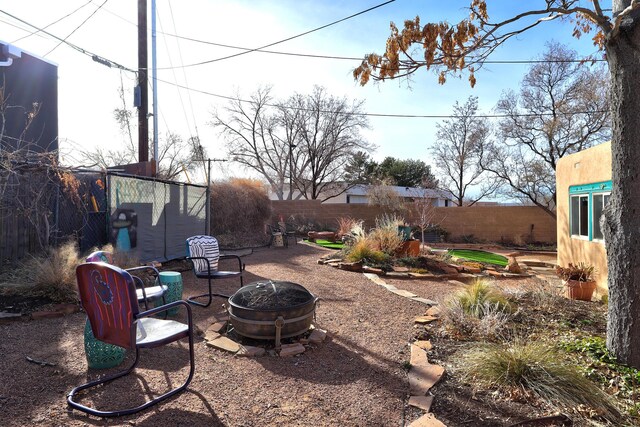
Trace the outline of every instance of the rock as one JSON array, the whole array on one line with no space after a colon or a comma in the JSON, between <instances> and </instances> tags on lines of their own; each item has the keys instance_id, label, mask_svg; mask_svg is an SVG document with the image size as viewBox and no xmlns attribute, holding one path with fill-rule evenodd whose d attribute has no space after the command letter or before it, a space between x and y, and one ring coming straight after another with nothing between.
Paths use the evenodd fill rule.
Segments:
<instances>
[{"instance_id":1,"label":"rock","mask_svg":"<svg viewBox=\"0 0 640 427\"><path fill-rule=\"evenodd\" d=\"M486 270L486 274L487 273L491 276L498 278L499 278L503 277L501 272L493 270Z\"/></svg>"},{"instance_id":2,"label":"rock","mask_svg":"<svg viewBox=\"0 0 640 427\"><path fill-rule=\"evenodd\" d=\"M57 304L52 307L54 311L62 313L66 315L72 314L80 311L80 306L76 304L72 304L68 303L66 304L62 303L64 304Z\"/></svg>"},{"instance_id":3,"label":"rock","mask_svg":"<svg viewBox=\"0 0 640 427\"><path fill-rule=\"evenodd\" d=\"M411 270L407 267L401 266L394 266L393 269L394 272L403 272L407 273Z\"/></svg>"},{"instance_id":4,"label":"rock","mask_svg":"<svg viewBox=\"0 0 640 427\"><path fill-rule=\"evenodd\" d=\"M341 269L347 271L358 272L362 271L362 263L358 262L341 262L339 265Z\"/></svg>"},{"instance_id":5,"label":"rock","mask_svg":"<svg viewBox=\"0 0 640 427\"><path fill-rule=\"evenodd\" d=\"M429 412L434 396L411 396L408 403L410 406L414 406L427 412Z\"/></svg>"},{"instance_id":6,"label":"rock","mask_svg":"<svg viewBox=\"0 0 640 427\"><path fill-rule=\"evenodd\" d=\"M368 278L370 280L379 285L384 286L386 285L386 282L382 279L377 276L379 275L363 272L364 276Z\"/></svg>"},{"instance_id":7,"label":"rock","mask_svg":"<svg viewBox=\"0 0 640 427\"><path fill-rule=\"evenodd\" d=\"M212 341L220 337L222 335L218 333L209 330L205 332L204 336L204 340L207 341Z\"/></svg>"},{"instance_id":8,"label":"rock","mask_svg":"<svg viewBox=\"0 0 640 427\"><path fill-rule=\"evenodd\" d=\"M440 308L436 307L430 307L425 313L426 316L432 316L439 317L441 313L441 312Z\"/></svg>"},{"instance_id":9,"label":"rock","mask_svg":"<svg viewBox=\"0 0 640 427\"><path fill-rule=\"evenodd\" d=\"M218 334L225 328L227 323L226 321L222 322L221 321L217 321L217 322L213 324L206 330L205 334L208 332L218 333Z\"/></svg>"},{"instance_id":10,"label":"rock","mask_svg":"<svg viewBox=\"0 0 640 427\"><path fill-rule=\"evenodd\" d=\"M510 259L509 257L507 268L506 268L508 272L516 274L522 274L522 270L517 261L515 257L511 257Z\"/></svg>"},{"instance_id":11,"label":"rock","mask_svg":"<svg viewBox=\"0 0 640 427\"><path fill-rule=\"evenodd\" d=\"M447 280L447 284L448 283L452 285L459 286L466 286L466 284L465 283L458 280Z\"/></svg>"},{"instance_id":12,"label":"rock","mask_svg":"<svg viewBox=\"0 0 640 427\"><path fill-rule=\"evenodd\" d=\"M221 336L211 341L207 341L206 344L207 346L234 353L238 352L240 349L240 345L234 341L233 341L226 337Z\"/></svg>"},{"instance_id":13,"label":"rock","mask_svg":"<svg viewBox=\"0 0 640 427\"><path fill-rule=\"evenodd\" d=\"M281 350L280 351L280 357L290 357L295 355L300 354L305 352L305 348L302 344L298 343L294 343L296 344L284 345L283 345Z\"/></svg>"},{"instance_id":14,"label":"rock","mask_svg":"<svg viewBox=\"0 0 640 427\"><path fill-rule=\"evenodd\" d=\"M308 338L308 342L312 343L313 344L319 344L323 342L326 338L326 331L319 329L314 329Z\"/></svg>"},{"instance_id":15,"label":"rock","mask_svg":"<svg viewBox=\"0 0 640 427\"><path fill-rule=\"evenodd\" d=\"M411 277L411 275L407 272L399 272L393 271L392 272L388 272L387 271L386 276L393 279L407 279Z\"/></svg>"},{"instance_id":16,"label":"rock","mask_svg":"<svg viewBox=\"0 0 640 427\"><path fill-rule=\"evenodd\" d=\"M22 314L20 313L0 312L0 324L10 323L10 322L19 320L23 320Z\"/></svg>"},{"instance_id":17,"label":"rock","mask_svg":"<svg viewBox=\"0 0 640 427\"><path fill-rule=\"evenodd\" d=\"M436 301L420 297L415 297L411 298L413 301L420 302L424 304L433 306L438 305L438 302Z\"/></svg>"},{"instance_id":18,"label":"rock","mask_svg":"<svg viewBox=\"0 0 640 427\"><path fill-rule=\"evenodd\" d=\"M426 351L428 351L432 349L432 344L427 340L418 340L412 343L414 345Z\"/></svg>"},{"instance_id":19,"label":"rock","mask_svg":"<svg viewBox=\"0 0 640 427\"><path fill-rule=\"evenodd\" d=\"M64 313L56 311L40 311L31 313L31 319L37 319L52 318L63 317Z\"/></svg>"},{"instance_id":20,"label":"rock","mask_svg":"<svg viewBox=\"0 0 640 427\"><path fill-rule=\"evenodd\" d=\"M245 346L241 345L239 350L236 354L236 356L241 357L260 357L265 355L266 354L266 350L264 348L252 346Z\"/></svg>"},{"instance_id":21,"label":"rock","mask_svg":"<svg viewBox=\"0 0 640 427\"><path fill-rule=\"evenodd\" d=\"M418 296L408 291L400 289L389 289L391 292L397 295L408 298L413 298Z\"/></svg>"},{"instance_id":22,"label":"rock","mask_svg":"<svg viewBox=\"0 0 640 427\"><path fill-rule=\"evenodd\" d=\"M408 427L447 427L442 422L436 419L435 415L431 413L427 413L414 421Z\"/></svg>"},{"instance_id":23,"label":"rock","mask_svg":"<svg viewBox=\"0 0 640 427\"><path fill-rule=\"evenodd\" d=\"M382 269L370 267L368 266L363 266L362 268L362 272L379 275L384 275L385 273Z\"/></svg>"},{"instance_id":24,"label":"rock","mask_svg":"<svg viewBox=\"0 0 640 427\"><path fill-rule=\"evenodd\" d=\"M429 273L424 273L410 272L408 273L410 277L418 279L422 279L429 280L434 279L437 277L433 274Z\"/></svg>"},{"instance_id":25,"label":"rock","mask_svg":"<svg viewBox=\"0 0 640 427\"><path fill-rule=\"evenodd\" d=\"M429 363L427 356L426 351L415 345L411 345L411 358L410 360L411 368L408 374L411 395L416 396L424 396L432 386L438 382L444 373L444 367Z\"/></svg>"},{"instance_id":26,"label":"rock","mask_svg":"<svg viewBox=\"0 0 640 427\"><path fill-rule=\"evenodd\" d=\"M415 324L416 323L421 324L425 324L430 323L440 318L433 316L419 316L414 319Z\"/></svg>"},{"instance_id":27,"label":"rock","mask_svg":"<svg viewBox=\"0 0 640 427\"><path fill-rule=\"evenodd\" d=\"M464 266L463 269L464 272L472 274L479 274L483 271L480 268L476 267L475 267Z\"/></svg>"}]
</instances>

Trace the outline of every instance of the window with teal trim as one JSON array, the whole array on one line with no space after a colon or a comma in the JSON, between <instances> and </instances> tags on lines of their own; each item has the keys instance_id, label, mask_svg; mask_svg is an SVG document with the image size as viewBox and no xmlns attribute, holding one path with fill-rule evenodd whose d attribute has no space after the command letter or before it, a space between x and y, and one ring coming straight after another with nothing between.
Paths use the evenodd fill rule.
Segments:
<instances>
[{"instance_id":1,"label":"window with teal trim","mask_svg":"<svg viewBox=\"0 0 640 427\"><path fill-rule=\"evenodd\" d=\"M579 185L569 187L570 200L569 207L570 232L571 236L575 238L593 241L604 241L604 236L600 226L600 222L603 212L609 201L611 189L611 181Z\"/></svg>"}]
</instances>

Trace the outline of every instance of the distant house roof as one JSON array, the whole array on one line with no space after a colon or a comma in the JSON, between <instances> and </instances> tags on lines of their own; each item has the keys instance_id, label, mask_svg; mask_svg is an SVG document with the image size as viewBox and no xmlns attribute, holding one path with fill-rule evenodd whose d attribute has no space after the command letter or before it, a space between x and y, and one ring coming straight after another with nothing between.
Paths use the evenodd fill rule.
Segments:
<instances>
[{"instance_id":1,"label":"distant house roof","mask_svg":"<svg viewBox=\"0 0 640 427\"><path fill-rule=\"evenodd\" d=\"M389 188L393 189L399 197L412 198L420 198L445 199L450 200L450 196L445 192L435 189L428 189L413 187L389 186ZM358 185L347 190L346 194L364 196L368 195L370 186L366 185Z\"/></svg>"}]
</instances>

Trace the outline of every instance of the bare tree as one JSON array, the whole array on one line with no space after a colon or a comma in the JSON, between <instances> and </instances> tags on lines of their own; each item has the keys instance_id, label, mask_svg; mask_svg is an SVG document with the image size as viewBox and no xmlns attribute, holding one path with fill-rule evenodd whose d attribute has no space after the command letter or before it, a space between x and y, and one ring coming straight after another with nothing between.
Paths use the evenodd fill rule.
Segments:
<instances>
[{"instance_id":1,"label":"bare tree","mask_svg":"<svg viewBox=\"0 0 640 427\"><path fill-rule=\"evenodd\" d=\"M636 266L640 265L640 217L636 214L640 206L640 186L636 183L640 170L640 152L637 148L637 142L640 138L640 128L636 125L640 102L640 57L637 53L640 45L640 2L636 0L613 0L611 9L603 8L601 0L586 2L579 0L539 0L523 2L513 2L512 13L499 22L490 19L486 0L469 0L470 16L457 23L435 22L422 25L419 17L405 21L402 31L392 24L392 32L386 43L386 52L382 55L370 54L354 72L354 77L365 85L370 79L385 80L409 75L420 69L430 69L438 72L439 83L445 83L447 75L458 75L467 70L471 86L476 82L475 72L498 47L514 37L522 37L529 30L555 20L571 20L574 25L573 34L578 37L595 31L594 44L605 53L610 72L612 131L612 173L613 189L608 207L605 211L604 231L609 273L609 305L607 346L621 362L640 368L640 328L636 327L640 318L640 277Z\"/></svg>"},{"instance_id":2,"label":"bare tree","mask_svg":"<svg viewBox=\"0 0 640 427\"><path fill-rule=\"evenodd\" d=\"M297 120L295 112L291 113L275 106L270 87L262 87L252 94L248 102L244 101L239 94L228 104L222 112L215 111L211 124L215 127L219 128L226 141L227 150L232 160L264 177L280 200L284 199L284 190L289 169L289 150L295 143Z\"/></svg>"},{"instance_id":3,"label":"bare tree","mask_svg":"<svg viewBox=\"0 0 640 427\"><path fill-rule=\"evenodd\" d=\"M555 171L558 159L604 141L610 138L610 119L607 89L608 81L605 71L602 67L591 68L576 61L577 53L557 43L548 43L547 49L538 62L531 67L521 83L520 92L506 91L497 104L496 111L506 117L499 122L499 141L488 143L483 150L482 166L504 183L505 195L536 204L555 218Z\"/></svg>"},{"instance_id":4,"label":"bare tree","mask_svg":"<svg viewBox=\"0 0 640 427\"><path fill-rule=\"evenodd\" d=\"M346 99L329 96L324 88L315 87L311 95L295 94L283 101L274 101L270 94L270 88L259 88L247 102L237 96L222 112L214 114L212 125L220 129L226 140L227 148L234 161L258 173L265 178L279 199L292 198L294 189L298 191L298 196L310 199L328 199L344 192L349 187L344 185L347 161L359 150L370 150L372 146L360 137L360 130L367 126L367 120L362 111L362 101L349 103Z\"/></svg>"},{"instance_id":5,"label":"bare tree","mask_svg":"<svg viewBox=\"0 0 640 427\"><path fill-rule=\"evenodd\" d=\"M362 138L360 131L368 127L368 122L363 110L363 101L349 101L345 98L340 98L329 95L324 87L315 86L311 94L306 96L295 95L286 102L287 107L300 111L298 140L296 155L295 185L305 198L326 200L347 191L349 185L345 183L346 166L349 160L359 151L369 151L374 147Z\"/></svg>"},{"instance_id":6,"label":"bare tree","mask_svg":"<svg viewBox=\"0 0 640 427\"><path fill-rule=\"evenodd\" d=\"M492 181L481 182L486 176L479 163L480 148L488 137L490 129L485 120L477 117L478 105L478 98L471 95L463 105L456 101L453 108L453 118L445 120L437 125L437 143L430 149L437 167L443 177L441 185L445 190L449 192L458 206L471 205L496 191L496 184ZM472 198L469 194L469 189L480 184L479 190Z\"/></svg>"}]
</instances>

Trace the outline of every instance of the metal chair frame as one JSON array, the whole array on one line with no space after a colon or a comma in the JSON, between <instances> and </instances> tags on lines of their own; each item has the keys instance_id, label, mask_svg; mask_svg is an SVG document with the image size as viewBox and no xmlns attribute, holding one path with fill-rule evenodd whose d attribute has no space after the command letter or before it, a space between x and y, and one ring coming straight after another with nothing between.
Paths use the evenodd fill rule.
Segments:
<instances>
[{"instance_id":1,"label":"metal chair frame","mask_svg":"<svg viewBox=\"0 0 640 427\"><path fill-rule=\"evenodd\" d=\"M229 295L214 293L212 287L212 280L229 278L239 276L240 278L240 287L243 287L243 273L245 266L242 262L241 258L237 255L219 255L218 261L229 259L237 259L238 263L238 271L230 271L212 270L209 258L198 256L186 256L185 259L190 261L193 269L194 274L198 279L202 279L206 278L208 281L208 293L192 296L186 299L188 303L202 307L208 307L212 302L214 296L226 298L230 297ZM207 271L197 272L194 260L202 260L206 262L207 267ZM204 298L208 298L206 303L196 301L196 299ZM189 248L189 244L187 242L187 248Z\"/></svg>"},{"instance_id":2,"label":"metal chair frame","mask_svg":"<svg viewBox=\"0 0 640 427\"><path fill-rule=\"evenodd\" d=\"M86 262L104 262L113 265L113 253L106 251L96 251L87 256ZM145 284L139 277L132 275L134 281L140 285L139 289L142 291L142 298L138 298L138 302L144 302L145 310L149 310L148 303L149 299L146 295ZM130 273L134 271L151 270L153 275L155 276L155 281L160 287L159 278L159 272L154 266L141 266L129 268L124 270ZM162 302L162 306L166 304L165 295L168 289L165 289L161 296Z\"/></svg>"},{"instance_id":3,"label":"metal chair frame","mask_svg":"<svg viewBox=\"0 0 640 427\"><path fill-rule=\"evenodd\" d=\"M67 396L67 402L70 407L95 416L104 417L115 417L133 414L148 408L186 389L194 376L195 367L193 325L191 307L184 301L177 301L142 312L137 312L137 305L131 307L133 320L130 325L129 329L131 348L135 348L136 355L133 364L125 370L110 376L85 383L72 389ZM137 407L111 411L98 410L79 403L74 399L80 391L92 388L112 381L125 376L132 372L139 362L139 348L156 348L186 337L189 339L190 369L188 377L183 384ZM136 340L136 334L139 320L171 309L181 305L185 306L187 312L188 326L187 331L168 336L163 339L139 344ZM130 276L128 281L130 285L129 294L135 290L133 280L128 272L105 263L89 263L80 265L79 269L88 264L97 264L102 265L120 274ZM111 344L122 344L115 342Z\"/></svg>"}]
</instances>

